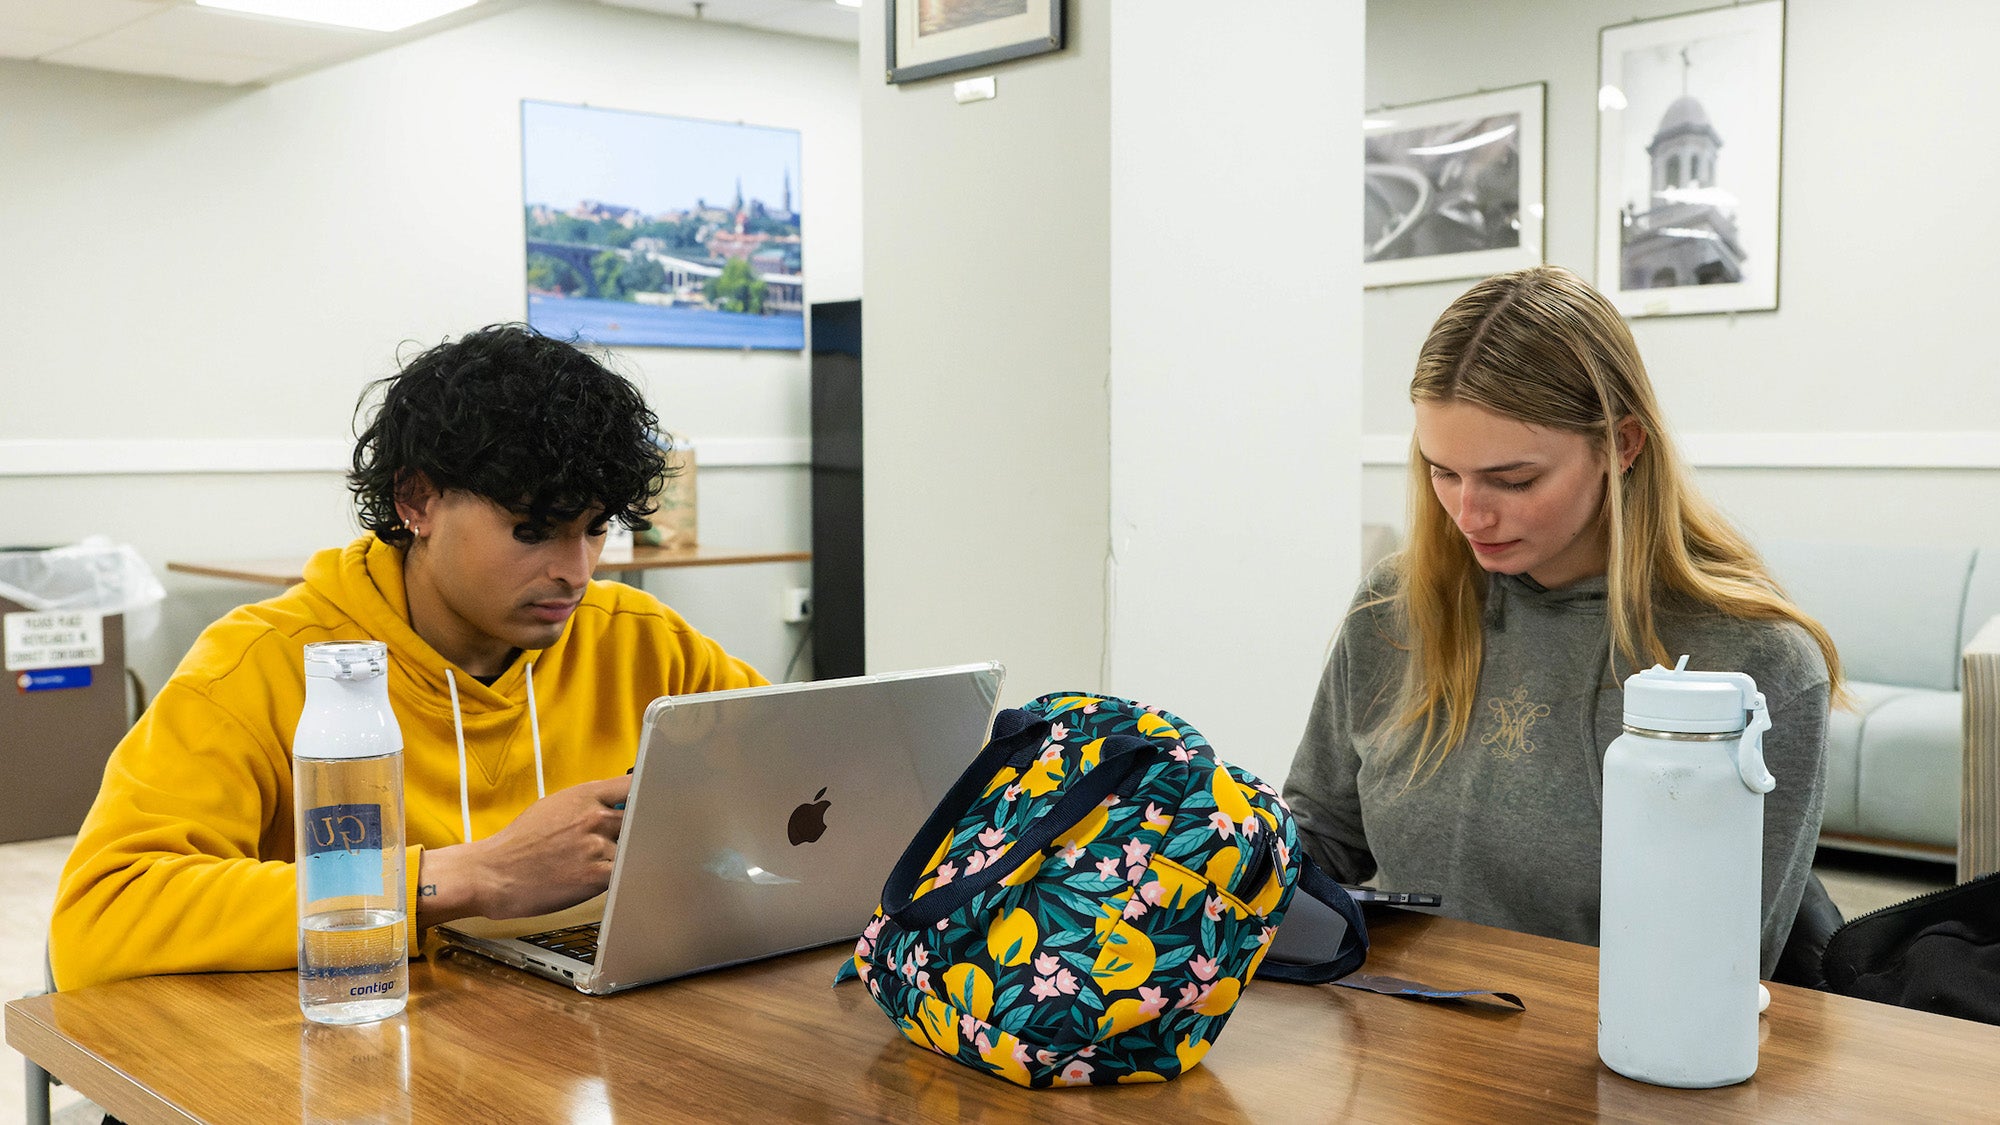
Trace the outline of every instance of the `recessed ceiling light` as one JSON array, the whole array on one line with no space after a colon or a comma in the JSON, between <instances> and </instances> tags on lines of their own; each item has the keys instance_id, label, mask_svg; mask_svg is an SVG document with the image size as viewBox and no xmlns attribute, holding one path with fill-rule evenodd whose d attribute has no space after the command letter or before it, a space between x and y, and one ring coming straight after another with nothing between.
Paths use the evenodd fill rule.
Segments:
<instances>
[{"instance_id":1,"label":"recessed ceiling light","mask_svg":"<svg viewBox=\"0 0 2000 1125\"><path fill-rule=\"evenodd\" d=\"M198 6L380 32L398 31L473 5L478 0L197 0Z\"/></svg>"},{"instance_id":2,"label":"recessed ceiling light","mask_svg":"<svg viewBox=\"0 0 2000 1125\"><path fill-rule=\"evenodd\" d=\"M835 3L841 6L854 8L858 8L862 6L864 0L835 0Z\"/></svg>"}]
</instances>

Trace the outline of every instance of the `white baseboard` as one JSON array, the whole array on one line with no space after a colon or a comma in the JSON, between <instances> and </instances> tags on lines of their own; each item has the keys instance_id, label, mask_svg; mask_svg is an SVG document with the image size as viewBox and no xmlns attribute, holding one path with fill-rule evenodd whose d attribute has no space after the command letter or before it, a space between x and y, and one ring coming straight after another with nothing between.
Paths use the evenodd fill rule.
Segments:
<instances>
[{"instance_id":1,"label":"white baseboard","mask_svg":"<svg viewBox=\"0 0 2000 1125\"><path fill-rule=\"evenodd\" d=\"M353 445L345 440L307 439L121 440L83 439L0 439L0 477L98 476L202 474L346 473ZM697 438L692 442L699 468L790 467L809 464L810 440L803 438Z\"/></svg>"},{"instance_id":2,"label":"white baseboard","mask_svg":"<svg viewBox=\"0 0 2000 1125\"><path fill-rule=\"evenodd\" d=\"M1960 431L1954 432L1683 433L1678 441L1689 462L1697 468L1868 469L2000 469L2000 431ZM1407 434L1368 434L1361 438L1362 463L1369 467L1406 465L1410 440Z\"/></svg>"}]
</instances>

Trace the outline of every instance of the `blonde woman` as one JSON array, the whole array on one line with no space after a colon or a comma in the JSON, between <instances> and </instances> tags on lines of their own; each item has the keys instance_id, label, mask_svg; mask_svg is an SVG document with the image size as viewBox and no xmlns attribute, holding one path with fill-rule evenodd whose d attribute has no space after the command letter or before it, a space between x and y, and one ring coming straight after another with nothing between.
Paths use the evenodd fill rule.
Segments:
<instances>
[{"instance_id":1,"label":"blonde woman","mask_svg":"<svg viewBox=\"0 0 2000 1125\"><path fill-rule=\"evenodd\" d=\"M1613 306L1568 270L1540 266L1486 279L1441 314L1421 349L1410 391L1415 408L1409 544L1370 574L1343 625L1285 788L1309 851L1335 877L1352 883L1380 873L1385 888L1441 892L1448 914L1500 927L1595 944L1598 924L1602 752L1621 731L1623 678L1686 653L1693 668L1747 671L1769 699L1773 724L1763 748L1779 787L1765 798L1761 971L1770 977L1801 905L1823 809L1827 707L1840 682L1837 654L1825 631L1783 597L1748 544L1697 493L1669 438L1632 336Z\"/></svg>"}]
</instances>

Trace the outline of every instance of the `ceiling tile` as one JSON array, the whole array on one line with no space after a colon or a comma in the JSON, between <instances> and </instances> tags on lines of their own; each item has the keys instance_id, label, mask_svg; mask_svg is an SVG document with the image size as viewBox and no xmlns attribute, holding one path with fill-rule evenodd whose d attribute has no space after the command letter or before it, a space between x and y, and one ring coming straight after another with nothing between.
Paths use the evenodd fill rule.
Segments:
<instances>
[{"instance_id":1,"label":"ceiling tile","mask_svg":"<svg viewBox=\"0 0 2000 1125\"><path fill-rule=\"evenodd\" d=\"M69 65L232 85L280 79L534 2L530 0L485 0L475 8L412 31L387 35L199 8L190 0L0 0L0 57L33 58ZM702 0L702 22L753 27L768 32L850 42L858 40L858 13L827 0ZM682 19L694 19L694 0L599 0L604 4Z\"/></svg>"},{"instance_id":2,"label":"ceiling tile","mask_svg":"<svg viewBox=\"0 0 2000 1125\"><path fill-rule=\"evenodd\" d=\"M0 29L41 31L68 37L67 42L73 42L110 30L161 11L170 5L169 0L0 0Z\"/></svg>"},{"instance_id":3,"label":"ceiling tile","mask_svg":"<svg viewBox=\"0 0 2000 1125\"><path fill-rule=\"evenodd\" d=\"M297 66L391 42L383 33L308 24L183 5L106 34L97 41L124 47L172 53L194 52L271 61Z\"/></svg>"},{"instance_id":4,"label":"ceiling tile","mask_svg":"<svg viewBox=\"0 0 2000 1125\"><path fill-rule=\"evenodd\" d=\"M663 15L725 23L742 24L786 11L801 0L702 0L700 17L696 17L694 0L599 0L610 6L631 8ZM816 0L830 5L832 0Z\"/></svg>"},{"instance_id":5,"label":"ceiling tile","mask_svg":"<svg viewBox=\"0 0 2000 1125\"><path fill-rule=\"evenodd\" d=\"M750 26L775 32L855 43L859 38L859 10L824 2L809 2L798 0L791 11L771 15L750 22Z\"/></svg>"},{"instance_id":6,"label":"ceiling tile","mask_svg":"<svg viewBox=\"0 0 2000 1125\"><path fill-rule=\"evenodd\" d=\"M103 38L43 56L44 61L85 67L227 85L239 85L267 78L287 67L283 62L196 51L163 51L156 48L118 44Z\"/></svg>"},{"instance_id":7,"label":"ceiling tile","mask_svg":"<svg viewBox=\"0 0 2000 1125\"><path fill-rule=\"evenodd\" d=\"M0 57L27 59L37 58L45 53L68 45L76 40L76 36L21 28L15 28L0 23Z\"/></svg>"}]
</instances>

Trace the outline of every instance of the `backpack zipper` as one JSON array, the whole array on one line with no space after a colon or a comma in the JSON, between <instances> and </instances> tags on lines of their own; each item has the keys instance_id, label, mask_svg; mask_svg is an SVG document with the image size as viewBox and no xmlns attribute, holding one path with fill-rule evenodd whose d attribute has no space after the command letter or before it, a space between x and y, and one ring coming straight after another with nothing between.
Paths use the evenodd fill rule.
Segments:
<instances>
[{"instance_id":1,"label":"backpack zipper","mask_svg":"<svg viewBox=\"0 0 2000 1125\"><path fill-rule=\"evenodd\" d=\"M1832 948L1834 940L1857 923L1918 905L1964 888L1999 879L2000 870L1981 875L1962 883L1923 893L1864 913L1845 920L1828 938L1828 948Z\"/></svg>"}]
</instances>

